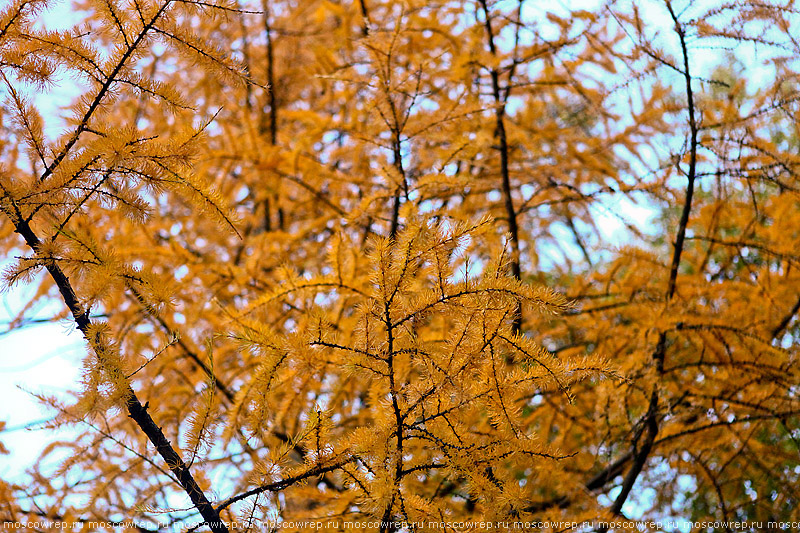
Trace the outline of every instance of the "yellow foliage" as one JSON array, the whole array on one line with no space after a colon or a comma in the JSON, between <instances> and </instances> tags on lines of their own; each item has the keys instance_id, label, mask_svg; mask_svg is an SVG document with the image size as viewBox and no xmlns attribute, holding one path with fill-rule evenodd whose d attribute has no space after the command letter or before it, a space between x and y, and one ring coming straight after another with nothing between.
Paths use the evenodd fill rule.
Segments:
<instances>
[{"instance_id":1,"label":"yellow foliage","mask_svg":"<svg viewBox=\"0 0 800 533\"><path fill-rule=\"evenodd\" d=\"M798 519L798 369L800 233L798 100L796 6L762 3L647 4L659 14L642 18L637 4L577 10L524 2L331 1L76 0L73 27L54 32L46 15L51 0L15 0L0 10L0 245L7 256L4 286L36 285L8 330L27 326L40 304L57 302L87 340L84 373L71 401L34 394L58 416L46 427L73 432L52 440L24 480L0 480L0 521L69 520L72 530L135 527L126 520L184 525L204 521L216 533L242 529L308 531L319 522L339 531L445 531L515 530L505 523L553 520L576 522L625 517L792 521ZM82 91L57 122L42 100L71 79ZM758 75L737 55L745 42L769 59ZM698 60L722 42L734 55Z\"/></svg>"}]
</instances>

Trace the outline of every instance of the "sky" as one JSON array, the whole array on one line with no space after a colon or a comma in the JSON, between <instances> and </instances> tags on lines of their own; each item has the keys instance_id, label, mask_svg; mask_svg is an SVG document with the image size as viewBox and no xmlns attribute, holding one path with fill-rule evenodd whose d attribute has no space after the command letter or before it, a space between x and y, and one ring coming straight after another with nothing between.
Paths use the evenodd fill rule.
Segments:
<instances>
[{"instance_id":1,"label":"sky","mask_svg":"<svg viewBox=\"0 0 800 533\"><path fill-rule=\"evenodd\" d=\"M35 429L55 415L54 410L43 407L33 394L46 394L65 398L67 391L74 390L79 380L85 348L82 336L74 330L71 320L32 324L27 327L8 331L10 323L34 293L31 286L19 285L0 291L0 388L3 400L0 404L0 420L7 425L0 435L0 441L12 452L7 456L0 455L0 478L17 481L28 466L34 463L45 446L52 440L63 437L63 433L54 435L51 430ZM79 94L79 86L72 80L61 80L65 82L34 100L45 121L45 135L52 139L63 132L62 110ZM41 23L52 29L69 28L77 18L71 8L69 0L52 2L50 10L41 14ZM35 319L50 318L63 311L63 305L54 302L27 311L25 317ZM0 270L5 271L14 258L0 258Z\"/></svg>"},{"instance_id":2,"label":"sky","mask_svg":"<svg viewBox=\"0 0 800 533\"><path fill-rule=\"evenodd\" d=\"M33 464L50 439L52 430L38 430L42 422L52 418L56 412L39 404L33 393L51 395L66 399L68 390L73 390L80 377L81 361L85 352L83 339L66 320L53 323L38 324L0 334L0 388L3 392L3 400L0 407L0 419L7 424L0 436L0 440L11 452L9 456L0 456L0 479L18 479L28 465ZM6 331L10 320L25 299L26 288L19 287L2 294L0 298L0 331ZM29 316L42 318L52 316L53 306Z\"/></svg>"}]
</instances>

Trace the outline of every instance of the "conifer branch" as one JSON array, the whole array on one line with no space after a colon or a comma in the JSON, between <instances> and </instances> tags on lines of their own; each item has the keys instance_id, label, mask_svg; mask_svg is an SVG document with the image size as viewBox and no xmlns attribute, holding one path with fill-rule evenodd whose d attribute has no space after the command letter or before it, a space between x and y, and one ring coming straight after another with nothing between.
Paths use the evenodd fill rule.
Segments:
<instances>
[{"instance_id":1,"label":"conifer branch","mask_svg":"<svg viewBox=\"0 0 800 533\"><path fill-rule=\"evenodd\" d=\"M83 132L88 129L90 120L111 89L118 76L134 53L138 52L141 44L150 32L156 28L155 24L166 11L172 0L164 0L163 3L146 24L145 23L136 38L127 47L118 61L103 83L80 120L76 129L63 147L46 168L39 178L40 183L45 181L58 167L76 144ZM31 222L29 217L26 222Z\"/></svg>"},{"instance_id":2,"label":"conifer branch","mask_svg":"<svg viewBox=\"0 0 800 533\"><path fill-rule=\"evenodd\" d=\"M134 392L130 385L126 383L124 393L124 401L129 415L154 446L204 519L214 533L228 533L228 529L222 522L217 511L213 507L185 464ZM83 308L69 280L56 261L48 261L45 266L62 296L64 302L72 314L76 325L95 350L104 350L102 338L94 338L96 334L88 310ZM38 251L41 242L31 228L28 222L20 217L15 220L15 231L21 235L34 253ZM103 365L104 353L96 353Z\"/></svg>"},{"instance_id":3,"label":"conifer branch","mask_svg":"<svg viewBox=\"0 0 800 533\"><path fill-rule=\"evenodd\" d=\"M674 12L670 0L665 0L665 4L675 25L674 29L679 38L684 65L684 75L690 131L689 147L690 155L689 168L686 174L687 184L685 199L675 241L666 295L667 305L671 301L675 292L677 276L692 204L696 171L699 127L695 115L695 103L689 64L689 55L686 43L685 29ZM619 515L654 446L655 439L659 431L658 411L659 401L658 384L654 384L651 392L648 410L634 436L633 443L634 456L632 465L624 479L621 489L611 508L612 515ZM657 375L659 379L664 373L666 353L667 331L661 331L653 355ZM642 427L646 427L646 433L643 442L639 443ZM598 528L599 533L606 533L608 526Z\"/></svg>"},{"instance_id":4,"label":"conifer branch","mask_svg":"<svg viewBox=\"0 0 800 533\"><path fill-rule=\"evenodd\" d=\"M676 288L676 280L691 210L696 176L699 125L695 116L695 99L692 84L692 79L689 68L689 56L687 48L685 30L675 14L669 0L664 1L675 24L675 30L679 37L684 65L684 75L690 131L689 148L689 167L686 173L687 183L685 198L676 237L670 270L667 292L667 301L671 300Z\"/></svg>"},{"instance_id":5,"label":"conifer branch","mask_svg":"<svg viewBox=\"0 0 800 533\"><path fill-rule=\"evenodd\" d=\"M127 287L137 302L152 320L161 327L167 335L175 335L175 344L180 347L184 354L206 374L210 378L216 388L221 392L228 402L233 403L235 394L225 382L217 375L213 371L203 359L198 355L198 351L190 347L185 339L181 336L176 334L176 329L172 326L158 313L147 303L144 297L130 282L126 282Z\"/></svg>"},{"instance_id":6,"label":"conifer branch","mask_svg":"<svg viewBox=\"0 0 800 533\"><path fill-rule=\"evenodd\" d=\"M800 309L800 298L799 298L792 307L774 328L770 334L771 339L777 339L781 335L791 322Z\"/></svg>"},{"instance_id":7,"label":"conifer branch","mask_svg":"<svg viewBox=\"0 0 800 533\"><path fill-rule=\"evenodd\" d=\"M319 477L327 473L341 469L345 466L358 460L354 455L348 458L325 466L318 465L302 473L287 477L276 482L266 483L238 495L230 497L219 504L215 509L217 513L229 507L237 502L264 492L279 492L310 478Z\"/></svg>"},{"instance_id":8,"label":"conifer branch","mask_svg":"<svg viewBox=\"0 0 800 533\"><path fill-rule=\"evenodd\" d=\"M500 84L500 73L496 67L490 67L490 73L495 110L495 135L499 142L500 166L502 192L511 246L511 257L509 264L512 276L517 280L521 280L519 231L517 217L513 199L509 166L509 148L505 124L506 106L511 89L510 84L511 76L504 97ZM484 25L486 32L488 46L492 56L497 57L497 51L494 32L491 22L491 15L486 0L480 0L484 16ZM512 326L512 334L516 335L521 331L522 323L522 310L520 301ZM513 76L513 70L509 74Z\"/></svg>"}]
</instances>

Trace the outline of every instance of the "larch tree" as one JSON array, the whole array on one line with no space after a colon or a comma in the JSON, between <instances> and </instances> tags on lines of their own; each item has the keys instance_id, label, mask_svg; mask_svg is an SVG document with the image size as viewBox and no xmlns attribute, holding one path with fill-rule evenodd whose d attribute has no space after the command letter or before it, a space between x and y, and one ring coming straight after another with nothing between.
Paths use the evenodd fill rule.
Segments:
<instances>
[{"instance_id":1,"label":"larch tree","mask_svg":"<svg viewBox=\"0 0 800 533\"><path fill-rule=\"evenodd\" d=\"M0 246L11 261L4 284L35 284L34 301L60 301L64 311L52 320L70 321L86 339L83 377L71 399L37 395L56 415L48 427L69 429L73 439L52 442L24 479L0 479L0 521L7 525L59 520L58 529L160 531L187 524L193 530L309 530L313 522L338 531L457 531L516 522L576 523L630 517L702 520L763 522L800 520L800 372L797 365L800 303L800 102L798 12L794 2L614 2L574 11L525 1L319 0L76 0L81 20L71 30L51 31L39 19L51 0L14 0L0 10ZM64 114L63 133L50 139L36 102L73 77L84 92ZM634 220L623 211L638 203L654 221ZM627 242L613 241L609 226L628 228Z\"/></svg>"}]
</instances>

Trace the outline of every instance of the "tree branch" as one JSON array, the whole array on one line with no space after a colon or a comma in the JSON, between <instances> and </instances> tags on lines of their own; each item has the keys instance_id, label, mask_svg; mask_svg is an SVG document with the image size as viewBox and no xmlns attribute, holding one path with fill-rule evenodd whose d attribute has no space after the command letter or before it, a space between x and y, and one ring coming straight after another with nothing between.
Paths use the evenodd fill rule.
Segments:
<instances>
[{"instance_id":1,"label":"tree branch","mask_svg":"<svg viewBox=\"0 0 800 533\"><path fill-rule=\"evenodd\" d=\"M74 146L83 132L87 130L89 121L108 93L116 80L116 76L120 73L128 60L138 49L140 44L150 31L154 28L157 21L162 15L172 0L166 0L147 24L145 24L134 41L128 46L122 56L104 82L87 109L74 132L62 149L44 171L38 181L43 181L53 173ZM26 219L30 222L32 214Z\"/></svg>"},{"instance_id":2,"label":"tree branch","mask_svg":"<svg viewBox=\"0 0 800 533\"><path fill-rule=\"evenodd\" d=\"M495 103L495 135L498 140L499 146L503 201L508 223L512 256L510 263L510 268L513 278L521 280L519 233L517 215L514 206L510 181L509 160L509 149L504 119L506 110L505 104L500 85L498 68L492 67L490 71L493 98ZM486 0L479 0L484 14L484 24L489 48L492 55L497 57L494 32L491 23L490 13ZM520 301L512 323L512 331L515 335L520 332L522 324L521 305ZM510 91L510 84L506 89L505 99L508 98Z\"/></svg>"},{"instance_id":3,"label":"tree branch","mask_svg":"<svg viewBox=\"0 0 800 533\"><path fill-rule=\"evenodd\" d=\"M294 484L309 478L320 476L333 471L337 470L350 463L354 462L358 459L354 456L345 460L326 466L317 466L303 473L288 477L278 481L261 485L243 493L229 498L224 501L216 507L215 511L219 512L237 502L255 495L265 492L277 492L285 489Z\"/></svg>"},{"instance_id":4,"label":"tree branch","mask_svg":"<svg viewBox=\"0 0 800 533\"><path fill-rule=\"evenodd\" d=\"M679 37L684 65L684 76L687 94L687 104L689 117L690 135L689 147L690 155L686 194L673 252L670 274L666 294L666 301L668 305L675 292L677 275L691 209L696 171L698 140L698 127L695 115L695 107L691 76L689 68L689 59L685 36L685 31L673 9L669 0L664 1L675 25L675 30ZM647 413L642 422L647 431L644 442L638 447L639 434L643 428L639 429L633 441L634 453L634 461L623 482L622 489L611 508L613 516L619 515L632 489L648 458L659 430L658 411L659 396L658 384L654 384ZM663 375L666 350L666 331L661 331L652 359L656 366L657 379ZM598 533L605 533L609 527L605 526L598 529Z\"/></svg>"},{"instance_id":5,"label":"tree branch","mask_svg":"<svg viewBox=\"0 0 800 533\"><path fill-rule=\"evenodd\" d=\"M228 533L228 529L221 521L217 510L215 510L199 486L186 465L148 412L147 407L142 404L127 381L124 392L125 403L129 417L133 419L154 446L191 500L193 504L214 533ZM93 345L99 360L103 363L103 348L96 333L92 331L92 324L88 309L83 308L67 276L56 262L51 261L46 264L46 268L62 296L64 302L70 311L77 326L89 343ZM15 231L22 236L33 251L37 252L41 242L26 220L18 217L15 226Z\"/></svg>"}]
</instances>

